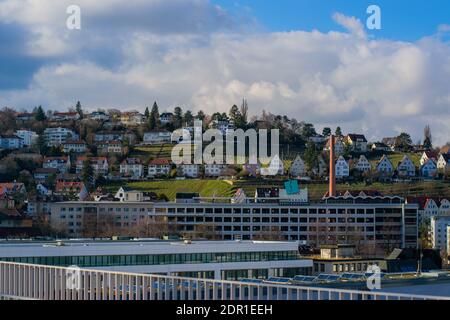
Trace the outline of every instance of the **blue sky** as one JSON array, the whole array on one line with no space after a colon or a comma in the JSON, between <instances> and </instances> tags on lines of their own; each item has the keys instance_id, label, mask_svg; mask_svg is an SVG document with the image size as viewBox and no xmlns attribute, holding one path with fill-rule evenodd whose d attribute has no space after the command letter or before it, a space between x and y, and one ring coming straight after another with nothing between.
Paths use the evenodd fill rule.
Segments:
<instances>
[{"instance_id":1,"label":"blue sky","mask_svg":"<svg viewBox=\"0 0 450 320\"><path fill-rule=\"evenodd\" d=\"M450 1L440 0L379 0L375 1L357 0L280 0L276 1L254 0L213 0L217 4L235 13L245 9L256 18L261 25L271 31L311 30L316 29L325 32L336 29L336 25L330 17L336 12L340 12L346 15L356 17L364 22L367 18L366 10L369 5L376 4L382 9L382 30L369 32L372 36L400 40L412 41L435 33L440 24L450 24Z\"/></svg>"},{"instance_id":2,"label":"blue sky","mask_svg":"<svg viewBox=\"0 0 450 320\"><path fill-rule=\"evenodd\" d=\"M47 110L67 110L80 100L84 109L111 108L142 111L156 100L162 110L172 110L175 106L208 112L227 112L232 105L247 99L251 115L260 115L263 110L314 123L319 131L325 126L335 127L339 125L345 132L364 133L370 141L405 131L411 133L415 142L422 138L425 125L431 126L436 143L443 144L450 140L450 14L450 0L382 0L378 1L352 0L161 0L76 0L81 10L81 30L70 30L66 27L67 9L73 0L0 0L0 108L6 106L27 111L40 104ZM365 27L367 7L371 4L380 5L382 17L382 31L370 31Z\"/></svg>"}]
</instances>

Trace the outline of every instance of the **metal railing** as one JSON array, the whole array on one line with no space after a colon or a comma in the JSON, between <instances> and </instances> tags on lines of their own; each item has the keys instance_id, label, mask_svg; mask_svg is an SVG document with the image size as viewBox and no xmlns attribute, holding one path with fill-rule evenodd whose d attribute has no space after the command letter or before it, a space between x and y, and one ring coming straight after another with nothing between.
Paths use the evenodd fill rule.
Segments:
<instances>
[{"instance_id":1,"label":"metal railing","mask_svg":"<svg viewBox=\"0 0 450 320\"><path fill-rule=\"evenodd\" d=\"M450 299L445 297L426 296L334 289L260 283L253 283L217 280L185 278L159 275L150 275L82 269L75 270L71 268L4 262L0 262L0 299L67 300L435 300Z\"/></svg>"}]
</instances>

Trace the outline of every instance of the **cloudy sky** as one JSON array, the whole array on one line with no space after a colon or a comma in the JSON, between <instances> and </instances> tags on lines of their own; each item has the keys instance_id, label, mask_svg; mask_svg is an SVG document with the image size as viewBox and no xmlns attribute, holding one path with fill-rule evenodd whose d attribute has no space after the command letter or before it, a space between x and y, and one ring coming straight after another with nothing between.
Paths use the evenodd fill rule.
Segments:
<instances>
[{"instance_id":1,"label":"cloudy sky","mask_svg":"<svg viewBox=\"0 0 450 320\"><path fill-rule=\"evenodd\" d=\"M378 1L382 11L382 30L370 31L366 29L368 1L334 1L286 0L276 1L234 0L0 0L0 107L6 106L28 110L39 104L51 110L63 110L74 105L78 99L86 109L111 108L143 110L156 100L163 111L179 105L187 109L224 112L244 98L248 100L251 113L258 114L263 110L315 123L317 128L340 125L345 132L363 132L371 141L408 130L416 141L421 139L424 126L430 123L436 145L450 141L450 6L439 0L419 1ZM81 7L81 30L66 29L66 7L75 3Z\"/></svg>"}]
</instances>

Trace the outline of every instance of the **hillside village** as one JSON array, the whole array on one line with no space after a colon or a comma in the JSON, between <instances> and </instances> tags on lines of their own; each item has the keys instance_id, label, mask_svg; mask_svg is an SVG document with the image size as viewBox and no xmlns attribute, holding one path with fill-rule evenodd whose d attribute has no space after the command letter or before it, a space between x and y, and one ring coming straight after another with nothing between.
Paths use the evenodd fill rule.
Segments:
<instances>
[{"instance_id":1,"label":"hillside village","mask_svg":"<svg viewBox=\"0 0 450 320\"><path fill-rule=\"evenodd\" d=\"M20 112L6 108L0 112L0 220L9 221L17 227L16 234L33 227L38 234L44 230L51 203L59 201L100 201L104 200L123 201L118 194L126 193L132 185L144 185L138 193L140 201L165 201L174 200L155 186L171 186L183 182L184 192L191 191L196 181L228 183L235 186L246 185L254 186L273 185L293 178L312 188L327 184L329 165L329 135L335 135L336 177L339 183L356 184L390 186L428 182L448 184L450 175L450 144L439 148L433 148L430 127L425 128L424 143L414 145L406 132L396 137L386 137L376 141L368 141L363 133L344 133L339 126L333 131L327 127L319 134L311 124L264 112L258 117L249 118L245 99L240 107L233 106L229 113L207 115L201 111L195 115L178 107L171 112L160 112L156 102L142 114L138 111L100 110L86 113L78 102L75 108L62 112L45 111L41 106L30 112ZM265 176L266 165L254 164L233 165L215 164L201 165L186 163L175 165L170 161L172 147L179 141L172 141L172 131L182 128L193 134L194 119L203 120L204 130L211 128L218 129L225 137L236 129L270 129L275 128L280 130L280 156L273 159L271 167L276 166L276 176ZM448 203L438 194L431 192L423 197L409 200L420 202L424 211L429 210L431 200L437 208ZM210 187L212 195L220 195L219 184ZM225 191L225 195L230 196L233 189ZM152 184L146 191L145 183Z\"/></svg>"}]
</instances>

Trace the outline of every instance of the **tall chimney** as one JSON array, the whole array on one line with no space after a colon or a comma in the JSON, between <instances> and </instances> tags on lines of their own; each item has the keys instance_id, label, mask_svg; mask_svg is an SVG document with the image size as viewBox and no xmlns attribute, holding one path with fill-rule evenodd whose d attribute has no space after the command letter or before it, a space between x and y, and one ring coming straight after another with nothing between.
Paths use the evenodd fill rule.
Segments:
<instances>
[{"instance_id":1,"label":"tall chimney","mask_svg":"<svg viewBox=\"0 0 450 320\"><path fill-rule=\"evenodd\" d=\"M334 152L335 152L334 148L335 144L335 138L333 134L332 136L331 134L329 143L330 145L330 161L329 182L329 196L331 197L335 197L336 195L336 191L335 170L335 157Z\"/></svg>"}]
</instances>

